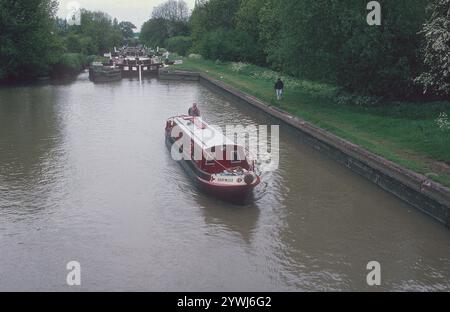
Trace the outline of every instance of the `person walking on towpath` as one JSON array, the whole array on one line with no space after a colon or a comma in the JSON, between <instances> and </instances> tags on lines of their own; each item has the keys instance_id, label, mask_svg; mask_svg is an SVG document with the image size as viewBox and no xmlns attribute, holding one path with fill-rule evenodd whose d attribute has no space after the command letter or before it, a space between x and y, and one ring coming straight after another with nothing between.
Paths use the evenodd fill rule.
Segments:
<instances>
[{"instance_id":1,"label":"person walking on towpath","mask_svg":"<svg viewBox=\"0 0 450 312\"><path fill-rule=\"evenodd\" d=\"M200 117L200 111L197 105L197 103L194 103L192 107L189 108L188 115L192 117Z\"/></svg>"},{"instance_id":2,"label":"person walking on towpath","mask_svg":"<svg viewBox=\"0 0 450 312\"><path fill-rule=\"evenodd\" d=\"M281 100L283 96L284 84L280 77L275 84L274 88L276 92L276 94L277 100Z\"/></svg>"}]
</instances>

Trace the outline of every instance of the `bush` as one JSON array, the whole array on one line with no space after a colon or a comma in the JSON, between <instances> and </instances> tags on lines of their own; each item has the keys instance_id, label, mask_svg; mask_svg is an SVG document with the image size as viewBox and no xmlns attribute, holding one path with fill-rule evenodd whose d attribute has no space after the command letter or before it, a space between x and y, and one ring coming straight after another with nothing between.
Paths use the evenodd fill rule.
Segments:
<instances>
[{"instance_id":1,"label":"bush","mask_svg":"<svg viewBox=\"0 0 450 312\"><path fill-rule=\"evenodd\" d=\"M424 36L425 42L422 53L425 66L424 70L415 81L423 86L424 93L430 92L443 96L450 96L450 46L449 42L450 36L450 21L449 17L450 9L450 1L431 1L430 9L432 14L428 21L424 24L421 32Z\"/></svg>"},{"instance_id":2,"label":"bush","mask_svg":"<svg viewBox=\"0 0 450 312\"><path fill-rule=\"evenodd\" d=\"M91 54L95 54L99 53L99 49L97 45L90 36L87 36L73 33L69 33L64 39L64 44L68 53L79 53L87 55Z\"/></svg>"},{"instance_id":3,"label":"bush","mask_svg":"<svg viewBox=\"0 0 450 312\"><path fill-rule=\"evenodd\" d=\"M192 38L187 36L176 36L178 37L173 37L168 39L167 43L167 47L169 51L174 52L180 55L185 56L186 56L189 50L191 49L192 45Z\"/></svg>"},{"instance_id":4,"label":"bush","mask_svg":"<svg viewBox=\"0 0 450 312\"><path fill-rule=\"evenodd\" d=\"M73 74L77 73L83 69L87 64L87 59L83 54L77 53L64 53L60 58L59 62L55 64L53 70L53 74Z\"/></svg>"}]
</instances>

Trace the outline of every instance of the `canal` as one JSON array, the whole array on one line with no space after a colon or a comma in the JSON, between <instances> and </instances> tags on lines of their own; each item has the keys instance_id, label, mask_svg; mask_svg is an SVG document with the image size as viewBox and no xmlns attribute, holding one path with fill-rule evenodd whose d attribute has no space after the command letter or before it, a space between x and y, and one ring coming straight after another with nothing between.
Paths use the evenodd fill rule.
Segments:
<instances>
[{"instance_id":1,"label":"canal","mask_svg":"<svg viewBox=\"0 0 450 312\"><path fill-rule=\"evenodd\" d=\"M88 79L87 73L82 73L75 81L0 88L0 290L38 291L258 291L391 290L450 291L450 232L442 225L300 142L295 131L281 126L280 167L277 171L263 174L264 183L256 190L255 201L243 207L220 202L197 191L180 166L172 160L164 144L164 127L166 118L186 111L192 102L198 102L206 120L213 124L272 124L273 120L252 108L231 101L197 83L160 81L155 78L145 80L141 86L137 80L125 79L116 83L94 85ZM67 263L74 260L81 264L82 285L76 289L66 285ZM367 265L371 260L381 263L382 285L374 288L366 285Z\"/></svg>"}]
</instances>

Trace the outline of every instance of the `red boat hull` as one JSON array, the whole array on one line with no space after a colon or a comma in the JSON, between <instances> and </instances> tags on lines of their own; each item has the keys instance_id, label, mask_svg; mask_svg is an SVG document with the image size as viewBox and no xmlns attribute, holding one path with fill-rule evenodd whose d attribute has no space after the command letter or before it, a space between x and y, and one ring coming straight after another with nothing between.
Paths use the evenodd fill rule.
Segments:
<instances>
[{"instance_id":1,"label":"red boat hull","mask_svg":"<svg viewBox=\"0 0 450 312\"><path fill-rule=\"evenodd\" d=\"M208 181L206 181L199 177L197 177L197 184L204 192L221 199L227 201L239 204L245 204L248 200L252 199L253 194L253 190L260 182L259 177L257 178L258 180L255 184L251 185L239 186L227 186L223 185L213 184Z\"/></svg>"},{"instance_id":2,"label":"red boat hull","mask_svg":"<svg viewBox=\"0 0 450 312\"><path fill-rule=\"evenodd\" d=\"M194 162L189 160L182 160L178 161L183 168L195 184L197 188L207 194L228 202L236 204L244 204L253 198L253 190L260 182L260 177L250 185L230 185L214 183L201 177L206 175L203 171L201 174ZM170 152L172 147L173 141L166 132L166 144Z\"/></svg>"}]
</instances>

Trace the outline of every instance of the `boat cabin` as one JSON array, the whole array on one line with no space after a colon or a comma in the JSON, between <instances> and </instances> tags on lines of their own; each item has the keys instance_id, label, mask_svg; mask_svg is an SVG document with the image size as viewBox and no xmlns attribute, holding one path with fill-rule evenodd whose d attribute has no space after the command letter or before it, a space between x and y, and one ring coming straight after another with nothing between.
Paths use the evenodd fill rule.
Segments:
<instances>
[{"instance_id":1,"label":"boat cabin","mask_svg":"<svg viewBox=\"0 0 450 312\"><path fill-rule=\"evenodd\" d=\"M172 129L175 125L179 126L181 132L179 138L174 138L176 142L186 135L189 137L191 142L191 153L190 157L199 169L210 174L217 174L235 168L239 168L247 170L252 170L252 166L246 156L245 149L241 146L236 144L231 140L224 136L221 130L210 126L199 117L182 116L176 117L172 120L168 122L167 128ZM183 143L187 141L183 140Z\"/></svg>"}]
</instances>

